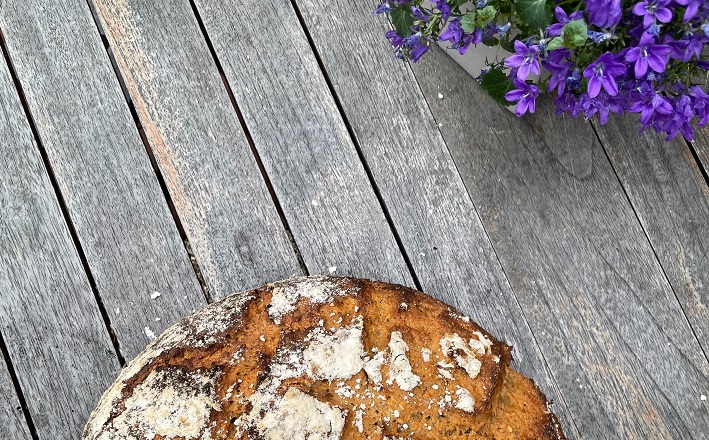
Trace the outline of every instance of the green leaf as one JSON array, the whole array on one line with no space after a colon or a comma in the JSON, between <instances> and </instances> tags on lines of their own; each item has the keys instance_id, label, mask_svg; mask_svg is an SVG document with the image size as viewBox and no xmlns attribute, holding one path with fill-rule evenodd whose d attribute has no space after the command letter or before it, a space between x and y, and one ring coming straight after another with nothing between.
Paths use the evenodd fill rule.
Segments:
<instances>
[{"instance_id":1,"label":"green leaf","mask_svg":"<svg viewBox=\"0 0 709 440\"><path fill-rule=\"evenodd\" d=\"M512 104L505 99L506 93L513 89L513 85L503 70L499 67L491 68L491 69L481 77L481 82L480 82L482 89L496 101L502 105L507 106Z\"/></svg>"},{"instance_id":2,"label":"green leaf","mask_svg":"<svg viewBox=\"0 0 709 440\"><path fill-rule=\"evenodd\" d=\"M573 20L564 25L562 29L562 36L565 43L571 47L580 47L585 45L588 39L588 29L586 23L582 20Z\"/></svg>"},{"instance_id":3,"label":"green leaf","mask_svg":"<svg viewBox=\"0 0 709 440\"><path fill-rule=\"evenodd\" d=\"M456 9L454 8L459 7L463 5L469 1L467 0L450 0L448 3L450 4L451 8Z\"/></svg>"},{"instance_id":4,"label":"green leaf","mask_svg":"<svg viewBox=\"0 0 709 440\"><path fill-rule=\"evenodd\" d=\"M561 37L555 37L547 44L546 49L549 51L553 50L558 49L564 46L564 39Z\"/></svg>"},{"instance_id":5,"label":"green leaf","mask_svg":"<svg viewBox=\"0 0 709 440\"><path fill-rule=\"evenodd\" d=\"M506 51L511 53L515 53L514 47L514 43L515 39L510 40L507 38L505 38L500 41L500 46Z\"/></svg>"},{"instance_id":6,"label":"green leaf","mask_svg":"<svg viewBox=\"0 0 709 440\"><path fill-rule=\"evenodd\" d=\"M460 24L464 32L469 33L473 33L475 29L476 15L476 10L471 10L462 17Z\"/></svg>"},{"instance_id":7,"label":"green leaf","mask_svg":"<svg viewBox=\"0 0 709 440\"><path fill-rule=\"evenodd\" d=\"M482 28L489 22L494 21L497 11L493 6L489 5L477 11L477 25Z\"/></svg>"},{"instance_id":8,"label":"green leaf","mask_svg":"<svg viewBox=\"0 0 709 440\"><path fill-rule=\"evenodd\" d=\"M552 15L552 6L554 2L550 0L517 0L514 2L517 15L520 21L524 24L534 29L541 30L545 29L551 23Z\"/></svg>"},{"instance_id":9,"label":"green leaf","mask_svg":"<svg viewBox=\"0 0 709 440\"><path fill-rule=\"evenodd\" d=\"M397 34L402 37L408 37L412 34L413 22L414 17L412 12L410 8L405 6L404 8L400 9L395 9L391 11L390 15L395 29Z\"/></svg>"},{"instance_id":10,"label":"green leaf","mask_svg":"<svg viewBox=\"0 0 709 440\"><path fill-rule=\"evenodd\" d=\"M494 37L489 37L491 38L484 38L482 41L482 42L485 46L492 47L496 47L496 46L500 45L500 40Z\"/></svg>"}]
</instances>

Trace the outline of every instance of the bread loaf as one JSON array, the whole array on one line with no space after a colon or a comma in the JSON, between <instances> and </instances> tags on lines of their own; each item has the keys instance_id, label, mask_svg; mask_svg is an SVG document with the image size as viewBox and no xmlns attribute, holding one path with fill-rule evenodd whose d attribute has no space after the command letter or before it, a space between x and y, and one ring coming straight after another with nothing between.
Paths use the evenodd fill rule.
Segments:
<instances>
[{"instance_id":1,"label":"bread loaf","mask_svg":"<svg viewBox=\"0 0 709 440\"><path fill-rule=\"evenodd\" d=\"M405 287L357 279L333 277L309 277L282 281L224 298L165 331L122 371L113 385L103 396L84 429L83 440L207 440L246 439L283 440L416 439L478 439L555 440L565 438L543 395L530 380L509 368L511 348L487 333L474 322L440 301Z\"/></svg>"}]
</instances>

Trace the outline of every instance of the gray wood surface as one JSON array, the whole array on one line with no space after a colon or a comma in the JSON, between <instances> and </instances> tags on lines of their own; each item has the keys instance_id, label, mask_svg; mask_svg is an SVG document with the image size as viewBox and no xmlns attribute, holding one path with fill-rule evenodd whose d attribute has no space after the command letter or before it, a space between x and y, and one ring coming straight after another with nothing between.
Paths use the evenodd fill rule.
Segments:
<instances>
[{"instance_id":1,"label":"gray wood surface","mask_svg":"<svg viewBox=\"0 0 709 440\"><path fill-rule=\"evenodd\" d=\"M147 137L211 294L215 298L300 272L296 257L231 103L187 1L173 0L166 2L97 0L95 5Z\"/></svg>"},{"instance_id":2,"label":"gray wood surface","mask_svg":"<svg viewBox=\"0 0 709 440\"><path fill-rule=\"evenodd\" d=\"M634 134L638 129L637 116L624 118L615 118L603 126L597 125L597 132L644 229L705 353L709 353L709 189L685 140L680 137L669 143L649 130L639 138Z\"/></svg>"},{"instance_id":3,"label":"gray wood surface","mask_svg":"<svg viewBox=\"0 0 709 440\"><path fill-rule=\"evenodd\" d=\"M43 147L46 151L74 227L124 357L129 360L143 349L152 336L206 302L182 242L99 35L87 3L70 0L4 0L0 20L12 62L26 97L31 115Z\"/></svg>"},{"instance_id":4,"label":"gray wood surface","mask_svg":"<svg viewBox=\"0 0 709 440\"><path fill-rule=\"evenodd\" d=\"M371 17L368 3L341 1L326 3L306 0L298 3L305 21L357 140L423 290L456 306L496 335L514 346L514 366L533 378L556 404L554 408L572 439L578 437L563 400L545 366L544 360L469 197L433 118L409 68L392 56L383 37L386 23ZM347 20L332 20L331 11L339 11Z\"/></svg>"},{"instance_id":5,"label":"gray wood surface","mask_svg":"<svg viewBox=\"0 0 709 440\"><path fill-rule=\"evenodd\" d=\"M22 410L21 403L17 395L4 359L0 355L0 438L15 440L29 440L31 437L25 417Z\"/></svg>"},{"instance_id":6,"label":"gray wood surface","mask_svg":"<svg viewBox=\"0 0 709 440\"><path fill-rule=\"evenodd\" d=\"M699 165L701 166L705 173L709 173L709 126L706 125L699 128L696 132L692 143L692 147L699 160Z\"/></svg>"},{"instance_id":7,"label":"gray wood surface","mask_svg":"<svg viewBox=\"0 0 709 440\"><path fill-rule=\"evenodd\" d=\"M593 172L583 180L570 174L529 126L492 102L460 67L438 49L414 70L444 136L530 324L544 352L583 438L605 439L612 433L620 438L637 439L657 438L704 439L709 435L707 404L699 398L709 386L709 365L598 141L593 142ZM545 132L566 132L568 143L585 145L593 134L588 124L550 115L553 111L548 102L540 104L536 118L546 119ZM446 81L441 83L442 72L446 72ZM435 97L444 92L445 100ZM472 117L461 118L461 112Z\"/></svg>"},{"instance_id":8,"label":"gray wood surface","mask_svg":"<svg viewBox=\"0 0 709 440\"><path fill-rule=\"evenodd\" d=\"M85 421L100 395L116 375L119 365L99 309L64 220L54 192L4 60L0 65L0 214L0 329L39 439L78 439Z\"/></svg>"},{"instance_id":9,"label":"gray wood surface","mask_svg":"<svg viewBox=\"0 0 709 440\"><path fill-rule=\"evenodd\" d=\"M292 6L288 1L237 0L196 0L196 5L252 137L307 267L314 273L337 273L413 285L410 274L355 148Z\"/></svg>"}]
</instances>

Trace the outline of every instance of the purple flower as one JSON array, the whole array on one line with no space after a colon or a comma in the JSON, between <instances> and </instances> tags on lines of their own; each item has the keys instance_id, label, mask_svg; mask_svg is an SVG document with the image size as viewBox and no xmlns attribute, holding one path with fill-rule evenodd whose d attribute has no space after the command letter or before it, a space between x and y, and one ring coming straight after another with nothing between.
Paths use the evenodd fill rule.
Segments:
<instances>
[{"instance_id":1,"label":"purple flower","mask_svg":"<svg viewBox=\"0 0 709 440\"><path fill-rule=\"evenodd\" d=\"M509 92L504 97L510 102L517 102L515 109L515 113L519 118L528 111L531 113L535 113L536 103L536 99L538 95L538 88L534 85L528 84L524 81L514 78L513 83L516 89Z\"/></svg>"},{"instance_id":2,"label":"purple flower","mask_svg":"<svg viewBox=\"0 0 709 440\"><path fill-rule=\"evenodd\" d=\"M472 34L464 32L460 24L460 18L456 18L449 23L445 31L440 34L438 38L439 42L444 41L448 41L452 43L451 49L457 49L461 55L465 54L471 44L477 44L481 42L483 38L483 30L477 27Z\"/></svg>"},{"instance_id":3,"label":"purple flower","mask_svg":"<svg viewBox=\"0 0 709 440\"><path fill-rule=\"evenodd\" d=\"M398 35L395 30L390 30L385 33L385 37L389 40L391 45L394 47L397 58L403 59L404 57L401 51L404 42L404 38Z\"/></svg>"},{"instance_id":4,"label":"purple flower","mask_svg":"<svg viewBox=\"0 0 709 440\"><path fill-rule=\"evenodd\" d=\"M620 21L622 14L622 0L585 0L586 6L586 11L588 12L590 22L595 25L601 27L613 27Z\"/></svg>"},{"instance_id":5,"label":"purple flower","mask_svg":"<svg viewBox=\"0 0 709 440\"><path fill-rule=\"evenodd\" d=\"M593 40L595 44L599 44L610 39L611 38L611 34L607 32L588 31L588 37L592 39Z\"/></svg>"},{"instance_id":6,"label":"purple flower","mask_svg":"<svg viewBox=\"0 0 709 440\"><path fill-rule=\"evenodd\" d=\"M514 41L514 47L516 54L506 58L505 65L513 68L517 68L517 78L523 81L527 79L530 73L530 71L536 75L540 75L540 67L538 57L540 52L539 47L535 45L529 46L518 40Z\"/></svg>"},{"instance_id":7,"label":"purple flower","mask_svg":"<svg viewBox=\"0 0 709 440\"><path fill-rule=\"evenodd\" d=\"M640 121L643 125L643 130L649 126L653 117L657 114L662 115L667 115L673 112L673 107L667 99L657 94L650 86L644 85L641 88L641 99L632 103L628 110L631 113L641 113Z\"/></svg>"},{"instance_id":8,"label":"purple flower","mask_svg":"<svg viewBox=\"0 0 709 440\"><path fill-rule=\"evenodd\" d=\"M625 56L625 60L631 62L635 62L635 66L634 71L636 78L640 78L644 76L648 69L648 65L654 71L660 73L664 72L672 50L671 46L665 45L658 45L654 44L654 37L648 33L644 33L640 40L639 45L630 49Z\"/></svg>"},{"instance_id":9,"label":"purple flower","mask_svg":"<svg viewBox=\"0 0 709 440\"><path fill-rule=\"evenodd\" d=\"M604 92L603 92L593 99L587 94L582 94L579 98L578 105L585 115L586 119L591 119L595 114L599 114L599 122L603 125L607 123L610 113L622 114L623 110L623 106L619 103L619 99L615 96L611 96Z\"/></svg>"},{"instance_id":10,"label":"purple flower","mask_svg":"<svg viewBox=\"0 0 709 440\"><path fill-rule=\"evenodd\" d=\"M413 62L415 63L429 50L429 46L426 40L422 39L420 33L416 33L404 39L404 46L409 50L409 54Z\"/></svg>"},{"instance_id":11,"label":"purple flower","mask_svg":"<svg viewBox=\"0 0 709 440\"><path fill-rule=\"evenodd\" d=\"M674 0L681 5L686 6L685 14L683 18L683 23L687 23L696 16L698 12L702 2L699 0Z\"/></svg>"},{"instance_id":12,"label":"purple flower","mask_svg":"<svg viewBox=\"0 0 709 440\"><path fill-rule=\"evenodd\" d=\"M633 14L643 17L643 26L647 28L654 24L656 18L659 22L668 23L672 18L672 11L666 7L669 4L670 0L651 0L639 2L632 9Z\"/></svg>"},{"instance_id":13,"label":"purple flower","mask_svg":"<svg viewBox=\"0 0 709 440\"><path fill-rule=\"evenodd\" d=\"M687 45L683 59L684 62L688 62L692 57L692 56L696 56L697 59L701 59L702 49L703 51L704 45L702 39L703 35L692 35L686 40L688 41Z\"/></svg>"},{"instance_id":14,"label":"purple flower","mask_svg":"<svg viewBox=\"0 0 709 440\"><path fill-rule=\"evenodd\" d=\"M451 8L450 4L448 4L447 0L437 0L436 3L436 7L441 13L441 17L444 22L447 21L450 16L451 12Z\"/></svg>"},{"instance_id":15,"label":"purple flower","mask_svg":"<svg viewBox=\"0 0 709 440\"><path fill-rule=\"evenodd\" d=\"M584 77L589 78L588 89L588 93L591 98L595 98L600 93L601 87L611 96L617 95L618 91L618 87L614 77L625 74L627 69L623 64L615 60L612 53L607 52L602 55L594 62L585 69L584 73Z\"/></svg>"},{"instance_id":16,"label":"purple flower","mask_svg":"<svg viewBox=\"0 0 709 440\"><path fill-rule=\"evenodd\" d=\"M696 115L700 117L701 119L697 125L701 126L709 122L709 95L701 87L697 86L693 86L690 90L690 95L693 99L693 107Z\"/></svg>"},{"instance_id":17,"label":"purple flower","mask_svg":"<svg viewBox=\"0 0 709 440\"><path fill-rule=\"evenodd\" d=\"M691 120L694 116L694 110L693 110L690 97L686 95L681 95L674 103L674 110L665 120L662 128L668 135L666 140L669 141L673 139L677 134L682 133L685 138L689 141L693 139L694 130L690 123Z\"/></svg>"},{"instance_id":18,"label":"purple flower","mask_svg":"<svg viewBox=\"0 0 709 440\"><path fill-rule=\"evenodd\" d=\"M393 30L389 30L385 35L390 41L395 50L396 56L401 59L406 59L407 56L411 58L414 63L418 61L429 49L428 40L419 33L417 33L405 38L400 36Z\"/></svg>"},{"instance_id":19,"label":"purple flower","mask_svg":"<svg viewBox=\"0 0 709 440\"><path fill-rule=\"evenodd\" d=\"M553 74L549 79L548 91L557 90L557 94L562 94L566 87L568 78L574 65L569 59L570 57L570 53L568 49L560 49L558 50L550 51L546 60L542 62L543 66Z\"/></svg>"},{"instance_id":20,"label":"purple flower","mask_svg":"<svg viewBox=\"0 0 709 440\"><path fill-rule=\"evenodd\" d=\"M383 1L372 14L374 15L378 15L384 13L388 13L392 11L392 9L389 3L385 1Z\"/></svg>"},{"instance_id":21,"label":"purple flower","mask_svg":"<svg viewBox=\"0 0 709 440\"><path fill-rule=\"evenodd\" d=\"M574 20L583 19L583 14L581 11L577 11L568 16L566 12L560 7L556 5L555 11L555 15L557 22L553 24L547 28L547 34L552 37L560 36L563 26L569 22Z\"/></svg>"}]
</instances>

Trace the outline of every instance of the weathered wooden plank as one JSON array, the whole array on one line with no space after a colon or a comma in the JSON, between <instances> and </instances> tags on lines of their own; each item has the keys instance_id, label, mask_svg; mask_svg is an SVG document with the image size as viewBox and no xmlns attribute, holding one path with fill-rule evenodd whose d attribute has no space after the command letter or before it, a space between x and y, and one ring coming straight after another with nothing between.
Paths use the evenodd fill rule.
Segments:
<instances>
[{"instance_id":1,"label":"weathered wooden plank","mask_svg":"<svg viewBox=\"0 0 709 440\"><path fill-rule=\"evenodd\" d=\"M593 173L583 180L568 173L553 154L527 125L491 101L464 71L439 49L414 69L444 136L530 324L542 348L583 438L607 438L610 433L620 438L637 439L658 438L707 439L708 404L699 398L709 386L709 364L690 328L685 316L598 141L593 144ZM550 117L553 110L548 102L540 104L537 117L547 119L545 132L562 131L570 143L586 144L594 134L584 122ZM461 113L474 116L461 119ZM435 97L445 92L444 100Z\"/></svg>"},{"instance_id":2,"label":"weathered wooden plank","mask_svg":"<svg viewBox=\"0 0 709 440\"><path fill-rule=\"evenodd\" d=\"M8 0L3 3L1 24L13 65L16 70L41 142L49 158L69 214L124 356L129 359L141 351L151 337L196 308L206 303L183 244L98 33L88 5L82 2L37 0L28 1Z\"/></svg>"},{"instance_id":3,"label":"weathered wooden plank","mask_svg":"<svg viewBox=\"0 0 709 440\"><path fill-rule=\"evenodd\" d=\"M187 2L181 0L166 2L119 0L93 1L146 135L211 294L215 298L300 272L296 257L226 92ZM191 21L170 21L189 11Z\"/></svg>"},{"instance_id":4,"label":"weathered wooden plank","mask_svg":"<svg viewBox=\"0 0 709 440\"><path fill-rule=\"evenodd\" d=\"M554 382L546 370L544 361L485 232L423 97L409 68L392 57L382 38L384 23L370 17L369 5L359 2L337 1L328 3L305 0L297 3L358 142L416 274L424 290L460 308L494 333L514 345L515 365L538 382L547 394L558 403L555 407L571 437L576 438L575 431ZM338 11L337 16L347 18L333 19L331 11Z\"/></svg>"},{"instance_id":5,"label":"weathered wooden plank","mask_svg":"<svg viewBox=\"0 0 709 440\"><path fill-rule=\"evenodd\" d=\"M649 131L639 137L634 134L637 130L637 117L615 118L605 125L596 127L597 132L660 262L705 353L709 353L709 221L709 189L686 142L681 137L669 143L659 136ZM698 143L704 142L700 136Z\"/></svg>"},{"instance_id":6,"label":"weathered wooden plank","mask_svg":"<svg viewBox=\"0 0 709 440\"><path fill-rule=\"evenodd\" d=\"M230 81L251 136L305 263L311 272L334 272L411 283L407 268L331 96L321 75L314 57L309 51L307 41L288 3L282 2L273 10L264 2L233 3L229 2L197 3L206 18L205 23ZM185 167L197 169L212 160L223 160L215 151L213 159L202 145L232 143L235 156L241 156L242 167L251 166L251 185L260 184L247 142L209 49L202 35L189 1L153 2L138 0L95 0L110 42L126 75L136 102L143 99L139 113L144 125L150 126L157 115L167 117L165 124L190 127L184 130L169 130L158 139L158 133L147 135L153 143L160 141L179 146L186 156ZM253 46L258 39L276 41L288 49L276 59L271 56L253 57ZM234 170L222 166L207 175L198 175L194 178L217 180L211 185L220 191L234 175ZM247 11L251 14L271 13L278 25L261 27L241 15ZM205 204L220 196L216 193L205 196ZM282 11L286 7L291 20Z\"/></svg>"},{"instance_id":7,"label":"weathered wooden plank","mask_svg":"<svg viewBox=\"0 0 709 440\"><path fill-rule=\"evenodd\" d=\"M83 426L98 398L118 371L119 364L97 304L60 209L48 175L45 169L5 63L0 68L0 212L0 329L36 430L40 439L79 438ZM2 436L11 440L15 436Z\"/></svg>"},{"instance_id":8,"label":"weathered wooden plank","mask_svg":"<svg viewBox=\"0 0 709 440\"><path fill-rule=\"evenodd\" d=\"M709 126L705 125L705 126L699 128L695 134L694 139L692 146L697 155L700 162L699 165L704 169L705 173L709 173Z\"/></svg>"},{"instance_id":9,"label":"weathered wooden plank","mask_svg":"<svg viewBox=\"0 0 709 440\"><path fill-rule=\"evenodd\" d=\"M228 1L196 0L197 7L264 165L307 265L313 272L334 272L408 284L413 284L406 265L333 98L291 4L286 1ZM270 23L268 27L248 17L261 16ZM262 41L279 41L278 46L264 45ZM254 47L261 53L254 57Z\"/></svg>"},{"instance_id":10,"label":"weathered wooden plank","mask_svg":"<svg viewBox=\"0 0 709 440\"><path fill-rule=\"evenodd\" d=\"M4 359L0 356L0 438L6 439L29 440L31 436L22 410L21 403L17 395Z\"/></svg>"}]
</instances>

